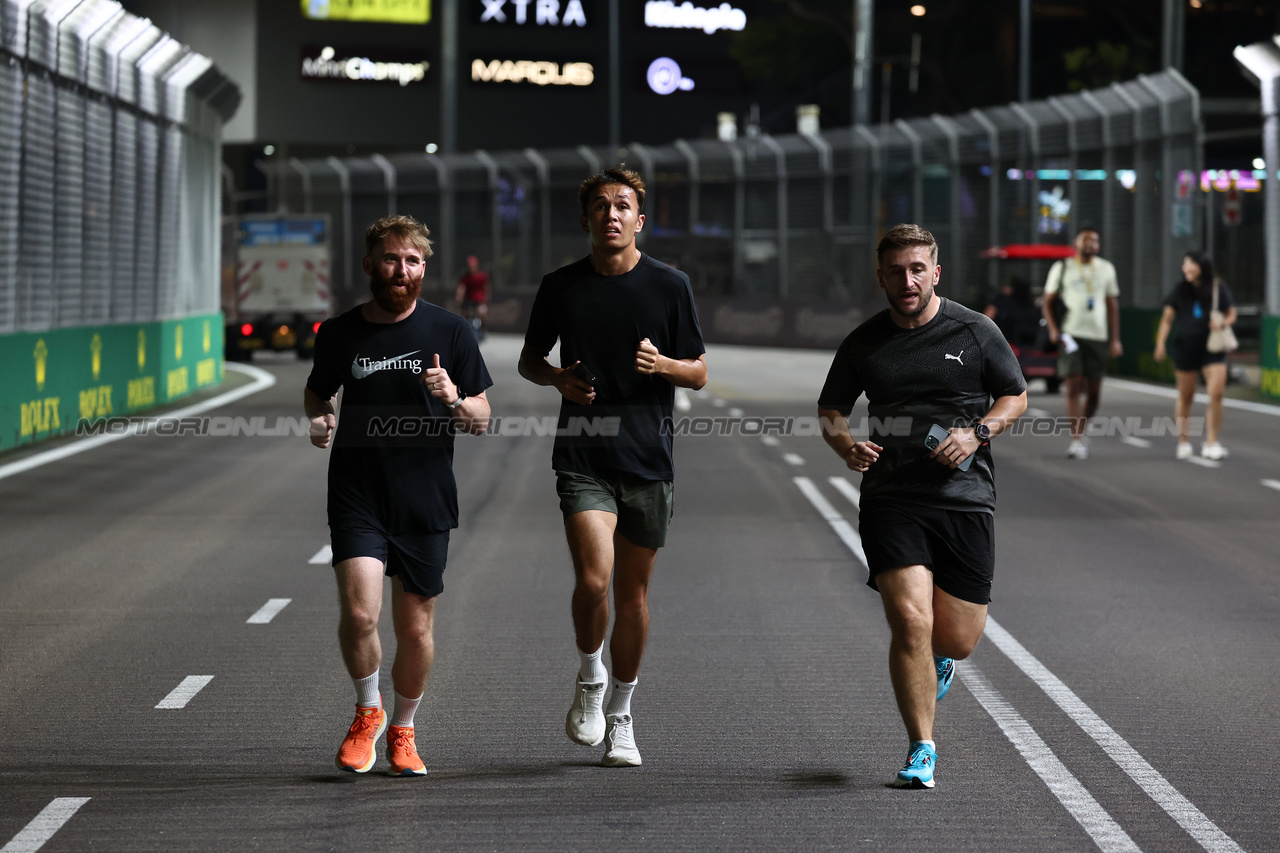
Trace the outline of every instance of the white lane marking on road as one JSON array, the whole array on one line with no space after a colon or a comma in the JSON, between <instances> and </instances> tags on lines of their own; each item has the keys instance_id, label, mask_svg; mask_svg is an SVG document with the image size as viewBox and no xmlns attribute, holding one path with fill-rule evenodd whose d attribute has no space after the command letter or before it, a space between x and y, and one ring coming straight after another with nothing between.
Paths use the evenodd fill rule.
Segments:
<instances>
[{"instance_id":1,"label":"white lane marking on road","mask_svg":"<svg viewBox=\"0 0 1280 853\"><path fill-rule=\"evenodd\" d=\"M1242 853L1240 846L1181 794L1131 746L1077 696L993 619L988 618L985 634L1010 660L1030 678L1101 747L1113 761L1167 813L1206 850L1212 853Z\"/></svg>"},{"instance_id":2,"label":"white lane marking on road","mask_svg":"<svg viewBox=\"0 0 1280 853\"><path fill-rule=\"evenodd\" d=\"M712 404L714 407L721 408L725 407L728 402L721 398L713 398Z\"/></svg>"},{"instance_id":3,"label":"white lane marking on road","mask_svg":"<svg viewBox=\"0 0 1280 853\"><path fill-rule=\"evenodd\" d=\"M53 800L7 843L0 849L0 853L33 853L39 849L85 804L90 801L90 797L61 797Z\"/></svg>"},{"instance_id":4,"label":"white lane marking on road","mask_svg":"<svg viewBox=\"0 0 1280 853\"><path fill-rule=\"evenodd\" d=\"M1125 851L1140 851L1138 846L1058 758L1028 722L995 690L977 667L968 662L957 662L956 670L962 681L1000 728L1031 768L1104 853L1121 853Z\"/></svg>"},{"instance_id":5,"label":"white lane marking on road","mask_svg":"<svg viewBox=\"0 0 1280 853\"><path fill-rule=\"evenodd\" d=\"M860 536L808 478L804 477L797 477L792 480L798 488L829 524L844 543L865 568L867 561L861 543Z\"/></svg>"},{"instance_id":6,"label":"white lane marking on road","mask_svg":"<svg viewBox=\"0 0 1280 853\"><path fill-rule=\"evenodd\" d=\"M200 675L198 676L188 676L155 707L155 709L180 709L186 706L189 701L213 679L213 675Z\"/></svg>"},{"instance_id":7,"label":"white lane marking on road","mask_svg":"<svg viewBox=\"0 0 1280 853\"><path fill-rule=\"evenodd\" d=\"M1177 399L1176 389L1152 385L1121 379L1113 379L1108 377L1104 381L1106 385L1126 390L1141 392L1170 399ZM1224 398L1222 402L1225 408L1232 408L1276 416L1280 416L1280 406L1230 398ZM1197 393L1194 398L1195 402L1205 404L1209 402L1208 396L1203 393Z\"/></svg>"},{"instance_id":8,"label":"white lane marking on road","mask_svg":"<svg viewBox=\"0 0 1280 853\"><path fill-rule=\"evenodd\" d=\"M737 418L741 418L744 413L742 409L738 408L730 408L726 414L730 417Z\"/></svg>"},{"instance_id":9,"label":"white lane marking on road","mask_svg":"<svg viewBox=\"0 0 1280 853\"><path fill-rule=\"evenodd\" d=\"M326 544L314 555L308 561L309 564L314 565L329 564L332 559L332 554L331 545Z\"/></svg>"},{"instance_id":10,"label":"white lane marking on road","mask_svg":"<svg viewBox=\"0 0 1280 853\"><path fill-rule=\"evenodd\" d=\"M1280 480L1265 479L1260 481L1263 486L1276 490L1280 490Z\"/></svg>"},{"instance_id":11,"label":"white lane marking on road","mask_svg":"<svg viewBox=\"0 0 1280 853\"><path fill-rule=\"evenodd\" d=\"M267 624L287 606L291 602L291 598L271 598L261 608L248 618L246 624Z\"/></svg>"},{"instance_id":12,"label":"white lane marking on road","mask_svg":"<svg viewBox=\"0 0 1280 853\"><path fill-rule=\"evenodd\" d=\"M1179 792L1107 724L993 619L988 616L985 635L1029 677L1096 742L1151 797L1210 853L1243 853L1240 847ZM867 563L859 536L817 489L808 478L796 477L793 481L865 568Z\"/></svg>"},{"instance_id":13,"label":"white lane marking on road","mask_svg":"<svg viewBox=\"0 0 1280 853\"><path fill-rule=\"evenodd\" d=\"M778 446L780 442L778 438L774 436L766 436L761 437L762 442L767 446L774 447Z\"/></svg>"},{"instance_id":14,"label":"white lane marking on road","mask_svg":"<svg viewBox=\"0 0 1280 853\"><path fill-rule=\"evenodd\" d=\"M782 456L786 462L794 466L802 466L806 464L804 458L794 453L787 453Z\"/></svg>"},{"instance_id":15,"label":"white lane marking on road","mask_svg":"<svg viewBox=\"0 0 1280 853\"><path fill-rule=\"evenodd\" d=\"M1221 463L1217 461L1205 459L1201 457L1191 456L1186 459L1187 462L1203 467L1216 469L1221 467Z\"/></svg>"},{"instance_id":16,"label":"white lane marking on road","mask_svg":"<svg viewBox=\"0 0 1280 853\"><path fill-rule=\"evenodd\" d=\"M1121 437L1121 442L1140 448L1149 448L1152 446L1152 442L1148 440L1131 436L1125 436Z\"/></svg>"},{"instance_id":17,"label":"white lane marking on road","mask_svg":"<svg viewBox=\"0 0 1280 853\"><path fill-rule=\"evenodd\" d=\"M0 466L0 480L4 478L137 434L142 425L130 424L125 430L117 434L103 434L87 438L27 457L21 460ZM157 421L168 421L196 415L235 401L275 385L277 380L273 374L256 367L227 363L225 368L255 377L254 382L197 404L171 412L155 416Z\"/></svg>"},{"instance_id":18,"label":"white lane marking on road","mask_svg":"<svg viewBox=\"0 0 1280 853\"><path fill-rule=\"evenodd\" d=\"M1051 413L1042 408L1030 407L1025 412L1026 415L1033 418L1047 418L1051 417Z\"/></svg>"},{"instance_id":19,"label":"white lane marking on road","mask_svg":"<svg viewBox=\"0 0 1280 853\"><path fill-rule=\"evenodd\" d=\"M829 483L847 499L853 506L857 510L860 506L860 492L853 484L843 477L829 477Z\"/></svg>"}]
</instances>

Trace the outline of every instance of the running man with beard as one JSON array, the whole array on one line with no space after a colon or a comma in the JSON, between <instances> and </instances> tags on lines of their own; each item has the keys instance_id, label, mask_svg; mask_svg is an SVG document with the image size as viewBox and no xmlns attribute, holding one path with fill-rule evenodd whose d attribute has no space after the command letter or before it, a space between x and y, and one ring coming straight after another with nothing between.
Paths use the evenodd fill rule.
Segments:
<instances>
[{"instance_id":1,"label":"running man with beard","mask_svg":"<svg viewBox=\"0 0 1280 853\"><path fill-rule=\"evenodd\" d=\"M819 399L819 415L828 424L822 436L852 471L862 472L859 531L869 573L868 585L879 591L891 634L889 665L892 685L910 742L907 763L892 782L897 787L932 788L937 753L932 733L937 702L946 694L954 674L954 660L967 658L981 638L985 625L994 569L994 472L989 443L1026 410L1026 388L1017 359L993 320L934 294L941 274L934 237L917 225L899 225L887 232L877 247L878 279L890 306L854 330L839 347ZM867 394L871 440L854 441L847 420L857 399ZM931 451L925 441L934 424L946 429ZM909 435L896 427L909 418Z\"/></svg>"},{"instance_id":2,"label":"running man with beard","mask_svg":"<svg viewBox=\"0 0 1280 853\"><path fill-rule=\"evenodd\" d=\"M370 276L371 300L321 325L316 338L314 365L303 395L312 444L323 449L333 443L328 474L328 517L340 608L339 645L356 693L356 715L335 760L341 769L365 774L376 762L376 741L385 729L390 776L421 776L427 772L416 750L413 716L424 693L433 660L433 617L436 598L442 591L450 530L458 526L457 494L452 465L454 432L480 434L487 428L490 410L485 391L492 383L469 324L459 316L419 299L426 260L432 253L428 229L410 216L377 219L366 231L363 271ZM390 719L383 708L378 680L382 657L378 629L385 575L391 578L391 607L397 647L392 672L395 701ZM337 431L334 397L343 388L342 429Z\"/></svg>"}]
</instances>

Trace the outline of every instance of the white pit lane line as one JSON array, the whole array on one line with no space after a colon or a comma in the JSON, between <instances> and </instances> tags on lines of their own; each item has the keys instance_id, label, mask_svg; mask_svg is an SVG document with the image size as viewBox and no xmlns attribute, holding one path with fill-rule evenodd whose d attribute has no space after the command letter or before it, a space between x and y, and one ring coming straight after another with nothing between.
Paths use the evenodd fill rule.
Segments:
<instances>
[{"instance_id":1,"label":"white pit lane line","mask_svg":"<svg viewBox=\"0 0 1280 853\"><path fill-rule=\"evenodd\" d=\"M1243 853L1242 848L1179 792L1130 745L992 618L988 617L985 634L999 650L1030 678L1097 743L1116 764L1149 796L1209 853ZM859 535L808 478L798 477L792 480L865 568L866 560ZM1080 824L1093 834L1089 826L1100 826L1097 815L1074 810L1081 805L1073 795L1065 800L1051 784L1050 789ZM973 665L965 663L962 670L962 680L969 685L966 673L981 675ZM1005 729L999 718L988 708L988 713ZM1006 729L1011 741L1022 751L1022 747ZM1103 847L1104 850L1130 849ZM1034 732L1027 723L1027 731Z\"/></svg>"},{"instance_id":2,"label":"white pit lane line","mask_svg":"<svg viewBox=\"0 0 1280 853\"><path fill-rule=\"evenodd\" d=\"M246 624L268 624L287 606L291 603L292 599L288 598L271 598L263 606L246 620Z\"/></svg>"},{"instance_id":3,"label":"white pit lane line","mask_svg":"<svg viewBox=\"0 0 1280 853\"><path fill-rule=\"evenodd\" d=\"M327 544L321 548L307 561L311 565L325 565L330 563L332 559L332 554L331 545Z\"/></svg>"},{"instance_id":4,"label":"white pit lane line","mask_svg":"<svg viewBox=\"0 0 1280 853\"><path fill-rule=\"evenodd\" d=\"M267 371L252 366L227 363L224 368L252 376L254 381L249 384L185 408L155 416L155 422L175 420L196 415L222 406L271 387L277 383L277 378ZM8 477L136 434L143 428L137 424L130 424L124 431L117 434L107 433L80 440L0 466L0 480ZM146 417L145 413L139 413L139 417Z\"/></svg>"},{"instance_id":5,"label":"white pit lane line","mask_svg":"<svg viewBox=\"0 0 1280 853\"><path fill-rule=\"evenodd\" d=\"M15 836L0 849L0 853L35 853L64 825L69 821L82 806L90 801L90 797L61 797L53 800Z\"/></svg>"},{"instance_id":6,"label":"white pit lane line","mask_svg":"<svg viewBox=\"0 0 1280 853\"><path fill-rule=\"evenodd\" d=\"M209 675L188 676L163 699L156 705L154 709L180 709L185 707L191 699L213 680L214 676Z\"/></svg>"}]
</instances>

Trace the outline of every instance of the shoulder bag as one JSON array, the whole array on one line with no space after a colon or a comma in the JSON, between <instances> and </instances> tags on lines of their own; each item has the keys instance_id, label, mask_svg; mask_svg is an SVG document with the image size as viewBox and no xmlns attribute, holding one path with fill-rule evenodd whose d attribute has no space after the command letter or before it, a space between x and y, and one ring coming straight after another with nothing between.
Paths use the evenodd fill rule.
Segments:
<instances>
[{"instance_id":1,"label":"shoulder bag","mask_svg":"<svg viewBox=\"0 0 1280 853\"><path fill-rule=\"evenodd\" d=\"M1210 323L1211 327L1205 348L1210 352L1217 353L1228 353L1238 349L1239 343L1231 327L1224 322L1224 313L1218 309L1218 283L1215 279L1213 287L1212 307L1210 314ZM1212 325L1220 325L1219 329L1213 329Z\"/></svg>"}]
</instances>

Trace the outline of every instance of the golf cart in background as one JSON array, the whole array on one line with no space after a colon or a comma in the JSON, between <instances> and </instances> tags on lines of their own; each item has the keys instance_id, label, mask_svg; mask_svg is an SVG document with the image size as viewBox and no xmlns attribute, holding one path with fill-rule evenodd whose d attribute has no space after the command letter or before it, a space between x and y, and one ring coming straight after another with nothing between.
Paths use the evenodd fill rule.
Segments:
<instances>
[{"instance_id":1,"label":"golf cart in background","mask_svg":"<svg viewBox=\"0 0 1280 853\"><path fill-rule=\"evenodd\" d=\"M1026 380L1043 379L1049 394L1058 392L1062 380L1057 371L1058 346L1049 340L1048 329L1041 312L1044 281L1032 282L1029 275L1030 261L1055 261L1072 257L1076 251L1069 245L1041 244L1016 244L988 248L979 255L984 259L1003 261L1020 261L1025 274L1017 275L1005 268L1006 273L1001 280L1001 291L989 301L984 310L1000 327L1018 360ZM1054 300L1055 309L1062 307L1062 300Z\"/></svg>"}]
</instances>

